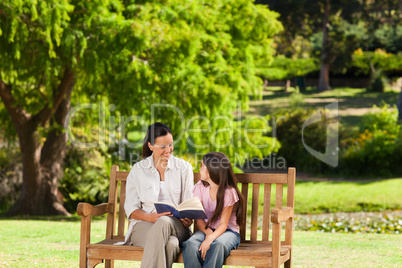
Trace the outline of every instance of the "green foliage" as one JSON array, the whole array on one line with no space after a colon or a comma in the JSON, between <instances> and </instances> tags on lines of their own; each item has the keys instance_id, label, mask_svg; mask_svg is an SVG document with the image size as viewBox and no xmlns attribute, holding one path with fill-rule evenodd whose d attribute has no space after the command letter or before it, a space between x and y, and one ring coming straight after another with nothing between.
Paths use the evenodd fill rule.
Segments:
<instances>
[{"instance_id":1,"label":"green foliage","mask_svg":"<svg viewBox=\"0 0 402 268\"><path fill-rule=\"evenodd\" d=\"M66 69L71 69L75 77L75 85L71 99L72 106L88 103L92 107L81 109L71 124L72 128L83 128L76 132L93 141L98 150L86 149L71 151L75 157L67 158L67 167L64 181L65 197L75 202L81 198L95 201L103 198L104 172L110 167L97 152L105 151L106 139L122 141L129 131L135 130L156 121L161 121L170 126L177 141L176 150L179 154L217 150L224 151L234 160L237 152L241 162L247 153L257 156L265 155L277 149L273 139L264 136L267 130L262 122L238 121L232 114L238 107L247 111L249 95L259 96L263 85L262 81L255 73L255 60L271 61L273 53L272 37L284 28L277 19L278 14L261 5L256 5L250 0L220 0L209 3L187 0L151 1L87 0L68 1L4 0L0 5L0 80L9 87L16 102L29 118L54 105L53 101ZM187 132L187 125L191 123L193 129L201 128L203 120L194 120L194 118L204 118L209 121L209 134L215 138L214 142L205 140L205 132ZM46 137L52 127L61 127L50 125L56 120L49 120L37 129L41 143L46 142ZM0 105L0 119L3 125L12 126L11 121ZM227 118L226 124L236 127L225 133L220 131L222 126L219 118ZM204 149L189 146L192 139L208 146ZM96 113L101 102L108 108L104 116ZM245 134L243 130L249 126L259 128L256 132ZM107 132L102 124L113 116L115 120L110 123ZM102 140L104 136L95 137L102 131L111 136ZM98 158L99 163L85 163ZM224 146L232 138L234 142ZM127 119L131 125L126 128ZM11 132L4 136L13 136ZM92 178L94 186L89 183Z\"/></svg>"},{"instance_id":2,"label":"green foliage","mask_svg":"<svg viewBox=\"0 0 402 268\"><path fill-rule=\"evenodd\" d=\"M142 118L133 124L155 121L165 121L172 129L176 138L186 131L185 123L175 109L161 108L151 115L151 104L164 104L174 106L186 116L185 120L189 120L195 116L204 116L211 120L218 116L232 117L231 113L240 105L246 110L249 94L259 95L262 85L261 79L255 75L255 59L270 61L273 53L271 38L283 28L277 20L278 14L249 0L233 1L217 1L207 4L201 1L157 1L140 3L115 1L78 1L70 4L66 1L57 5L51 1L42 1L39 8L34 1L3 1L0 5L1 14L0 59L3 63L0 70L2 80L14 88L15 97L27 111L34 114L48 104L54 90L61 78L65 67L71 67L76 75L76 84L72 104L78 96L87 95L92 103L106 97L109 104L113 104L117 113L122 116L137 116ZM190 136L187 132L176 148L181 152L187 151L187 140ZM96 125L96 119L85 123ZM213 125L213 131L219 131L218 125ZM129 97L130 105L126 104Z\"/></svg>"},{"instance_id":3,"label":"green foliage","mask_svg":"<svg viewBox=\"0 0 402 268\"><path fill-rule=\"evenodd\" d=\"M362 51L361 49L357 49L353 55L353 59L352 66L356 68L358 74L364 74L366 75L373 71L372 69L377 70L381 70L384 72L389 72L402 70L402 53L400 52L396 54L388 53L384 50L380 49L373 51Z\"/></svg>"},{"instance_id":4,"label":"green foliage","mask_svg":"<svg viewBox=\"0 0 402 268\"><path fill-rule=\"evenodd\" d=\"M398 135L400 131L400 126L398 123L398 113L395 106L394 106L392 111L389 105L385 104L381 107L373 106L375 112L369 113L363 116L360 126L360 133L364 132L365 130L374 131L379 129L384 130L388 133L392 135Z\"/></svg>"},{"instance_id":5,"label":"green foliage","mask_svg":"<svg viewBox=\"0 0 402 268\"><path fill-rule=\"evenodd\" d=\"M367 89L368 91L377 92L384 92L386 84L387 84L387 79L383 72L380 70L376 70L376 71L372 73L371 78L370 84L368 88Z\"/></svg>"},{"instance_id":6,"label":"green foliage","mask_svg":"<svg viewBox=\"0 0 402 268\"><path fill-rule=\"evenodd\" d=\"M64 197L64 205L67 210L74 213L79 202L87 202L93 204L99 204L107 201L109 185L108 171L111 167L110 163L106 162L107 156L101 154L101 152L95 149L79 150L73 147L70 147L66 154L65 163L64 174L59 183L59 188Z\"/></svg>"},{"instance_id":7,"label":"green foliage","mask_svg":"<svg viewBox=\"0 0 402 268\"><path fill-rule=\"evenodd\" d=\"M294 78L298 76L304 76L312 72L319 70L318 60L313 58L305 58L294 59L288 58L281 56L277 56L279 57L275 57L271 65L264 62L258 63L258 67L256 73L264 79L273 80L281 80L290 79Z\"/></svg>"},{"instance_id":8,"label":"green foliage","mask_svg":"<svg viewBox=\"0 0 402 268\"><path fill-rule=\"evenodd\" d=\"M384 48L387 51L391 53L399 53L402 49L402 26L399 22L399 24L394 26L388 23L383 23L379 28L375 30L373 38L373 45Z\"/></svg>"},{"instance_id":9,"label":"green foliage","mask_svg":"<svg viewBox=\"0 0 402 268\"><path fill-rule=\"evenodd\" d=\"M400 125L398 125L398 113L397 109L391 110L388 106L384 105L379 112L370 113L364 116L360 127L360 131L356 137L347 139L343 141L346 145L341 157L341 163L339 168L342 173L354 175L387 176L400 173L399 161L402 155L401 142L402 137L400 129Z\"/></svg>"},{"instance_id":10,"label":"green foliage","mask_svg":"<svg viewBox=\"0 0 402 268\"><path fill-rule=\"evenodd\" d=\"M289 98L289 106L293 109L298 109L302 108L305 103L304 104L303 94L300 93L299 90L295 90L291 95Z\"/></svg>"},{"instance_id":11,"label":"green foliage","mask_svg":"<svg viewBox=\"0 0 402 268\"><path fill-rule=\"evenodd\" d=\"M298 170L305 171L316 172L320 173L328 170L329 166L309 154L308 152L304 147L302 141L302 130L305 144L317 151L325 154L326 144L326 140L327 126L328 122L324 116L319 122L309 125L303 131L303 124L315 111L311 109L296 108L289 111L281 112L277 113L276 116L277 123L276 128L277 139L280 141L281 147L278 152L278 156L281 156L285 158L287 162L287 166L295 166Z\"/></svg>"}]
</instances>

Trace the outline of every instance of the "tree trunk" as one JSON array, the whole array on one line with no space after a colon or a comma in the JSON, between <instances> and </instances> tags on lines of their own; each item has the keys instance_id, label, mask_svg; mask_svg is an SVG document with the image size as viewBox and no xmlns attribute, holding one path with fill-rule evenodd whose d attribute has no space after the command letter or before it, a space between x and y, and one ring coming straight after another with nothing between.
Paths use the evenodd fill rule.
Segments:
<instances>
[{"instance_id":1,"label":"tree trunk","mask_svg":"<svg viewBox=\"0 0 402 268\"><path fill-rule=\"evenodd\" d=\"M330 60L330 42L328 30L329 26L329 22L328 24L330 13L330 4L329 0L325 0L324 5L323 29L322 54L321 57L321 67L320 72L319 83L317 89L320 92L324 91L329 90L331 89L329 83Z\"/></svg>"},{"instance_id":2,"label":"tree trunk","mask_svg":"<svg viewBox=\"0 0 402 268\"><path fill-rule=\"evenodd\" d=\"M331 89L329 85L329 80L330 64L328 63L321 63L321 67L320 72L319 82L317 90L320 92L326 91Z\"/></svg>"},{"instance_id":3,"label":"tree trunk","mask_svg":"<svg viewBox=\"0 0 402 268\"><path fill-rule=\"evenodd\" d=\"M40 138L36 129L25 127L25 134L19 136L21 150L23 163L23 182L19 199L15 205L7 212L7 215L15 215L19 214L26 215L69 215L62 205L62 204L57 195L57 191L58 181L56 176L52 178L41 163L41 151L43 151L42 147L39 141ZM54 170L58 169L57 176L61 168L57 166L57 162L56 158Z\"/></svg>"},{"instance_id":4,"label":"tree trunk","mask_svg":"<svg viewBox=\"0 0 402 268\"><path fill-rule=\"evenodd\" d=\"M70 96L75 83L73 73L67 69L62 80L53 103L58 104L53 106L55 110L45 107L39 114L32 116L23 111L20 107L10 106L13 101L11 90L0 92L4 103L12 117L18 135L22 155L23 169L23 183L19 199L16 203L7 213L7 215L70 215L68 211L63 207L61 198L58 193L58 182L66 149L67 139L67 135L61 130L64 126L65 120L70 107ZM51 117L50 130L43 145L38 130L39 126L45 126Z\"/></svg>"}]
</instances>

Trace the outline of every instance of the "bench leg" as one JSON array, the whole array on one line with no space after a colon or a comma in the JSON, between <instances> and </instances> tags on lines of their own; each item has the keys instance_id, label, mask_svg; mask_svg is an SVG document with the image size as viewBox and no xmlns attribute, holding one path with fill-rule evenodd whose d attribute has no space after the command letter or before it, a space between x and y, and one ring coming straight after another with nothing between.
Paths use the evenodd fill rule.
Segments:
<instances>
[{"instance_id":1,"label":"bench leg","mask_svg":"<svg viewBox=\"0 0 402 268\"><path fill-rule=\"evenodd\" d=\"M114 268L114 260L105 260L105 268Z\"/></svg>"},{"instance_id":2,"label":"bench leg","mask_svg":"<svg viewBox=\"0 0 402 268\"><path fill-rule=\"evenodd\" d=\"M289 260L284 263L284 268L291 268L291 257Z\"/></svg>"},{"instance_id":3,"label":"bench leg","mask_svg":"<svg viewBox=\"0 0 402 268\"><path fill-rule=\"evenodd\" d=\"M88 259L88 267L91 268L95 267L97 264L103 263L103 259Z\"/></svg>"}]
</instances>

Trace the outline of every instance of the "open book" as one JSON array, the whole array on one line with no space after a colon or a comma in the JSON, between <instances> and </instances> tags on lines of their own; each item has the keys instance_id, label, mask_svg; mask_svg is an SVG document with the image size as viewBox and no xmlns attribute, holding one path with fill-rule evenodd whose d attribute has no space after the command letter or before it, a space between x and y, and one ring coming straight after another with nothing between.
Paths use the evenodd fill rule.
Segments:
<instances>
[{"instance_id":1,"label":"open book","mask_svg":"<svg viewBox=\"0 0 402 268\"><path fill-rule=\"evenodd\" d=\"M183 202L176 208L173 204L162 202L155 202L154 204L156 209L158 213L168 212L172 213L174 217L179 218L202 219L203 219L207 218L206 214L204 210L201 202L197 197L193 197L193 198L187 200Z\"/></svg>"}]
</instances>

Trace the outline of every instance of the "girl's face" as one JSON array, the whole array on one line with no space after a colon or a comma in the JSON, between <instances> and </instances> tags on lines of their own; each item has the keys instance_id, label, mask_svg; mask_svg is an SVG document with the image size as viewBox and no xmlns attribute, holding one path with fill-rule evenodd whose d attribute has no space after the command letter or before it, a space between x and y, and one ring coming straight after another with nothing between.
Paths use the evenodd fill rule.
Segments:
<instances>
[{"instance_id":1,"label":"girl's face","mask_svg":"<svg viewBox=\"0 0 402 268\"><path fill-rule=\"evenodd\" d=\"M203 161L202 161L200 169L200 174L202 182L203 181L205 181L209 183L211 182L210 176L208 172L207 168L204 163Z\"/></svg>"},{"instance_id":2,"label":"girl's face","mask_svg":"<svg viewBox=\"0 0 402 268\"><path fill-rule=\"evenodd\" d=\"M173 139L172 134L168 133L167 135L158 137L155 140L155 141L154 145L152 145L148 142L149 147L153 153L154 162L157 163L158 161L167 162L173 150Z\"/></svg>"}]
</instances>

